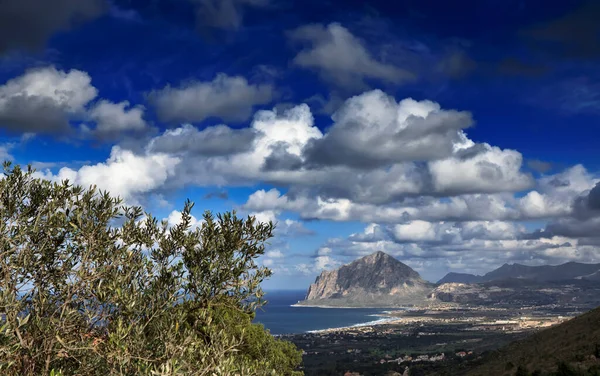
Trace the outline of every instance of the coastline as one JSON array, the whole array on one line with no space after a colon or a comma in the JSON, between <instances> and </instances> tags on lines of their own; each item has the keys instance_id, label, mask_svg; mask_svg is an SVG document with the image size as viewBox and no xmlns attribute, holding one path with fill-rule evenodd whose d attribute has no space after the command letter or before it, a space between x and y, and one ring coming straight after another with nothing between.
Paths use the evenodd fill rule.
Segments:
<instances>
[{"instance_id":1,"label":"coastline","mask_svg":"<svg viewBox=\"0 0 600 376\"><path fill-rule=\"evenodd\" d=\"M380 313L368 315L371 317L378 317L378 319L346 326L334 327L322 329L310 330L303 332L290 334L294 335L310 333L312 334L327 333L353 330L359 328L371 327L389 324L396 324L401 322L403 318L393 315L399 311L406 310L408 308L397 307L396 308L384 311ZM328 309L362 309L360 308L369 309L378 308L374 307L331 307L333 306L304 305L292 304L291 307L323 308Z\"/></svg>"},{"instance_id":2,"label":"coastline","mask_svg":"<svg viewBox=\"0 0 600 376\"><path fill-rule=\"evenodd\" d=\"M364 328L373 327L392 324L398 324L403 320L400 318L386 315L382 314L383 315L375 315L384 318L363 323L353 324L355 325L341 327L331 328L316 330L307 331L306 333L316 334L325 333L341 332L355 330L359 328Z\"/></svg>"},{"instance_id":3,"label":"coastline","mask_svg":"<svg viewBox=\"0 0 600 376\"><path fill-rule=\"evenodd\" d=\"M379 309L390 308L388 307L362 307L342 306L320 305L308 305L295 303L295 304L290 305L290 307L317 308L332 309Z\"/></svg>"}]
</instances>

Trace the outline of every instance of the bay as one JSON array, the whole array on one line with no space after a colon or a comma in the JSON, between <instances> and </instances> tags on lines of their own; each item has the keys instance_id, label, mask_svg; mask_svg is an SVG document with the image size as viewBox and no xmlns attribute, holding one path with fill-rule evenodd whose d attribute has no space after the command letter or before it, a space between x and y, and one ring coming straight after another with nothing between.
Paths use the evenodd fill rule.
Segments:
<instances>
[{"instance_id":1,"label":"bay","mask_svg":"<svg viewBox=\"0 0 600 376\"><path fill-rule=\"evenodd\" d=\"M284 334L303 333L320 330L367 324L387 320L379 316L386 311L385 309L363 308L328 308L306 307L293 307L292 305L305 298L306 291L297 291L282 290L278 291L267 291L265 298L269 303L257 311L255 322L262 324L275 335Z\"/></svg>"}]
</instances>

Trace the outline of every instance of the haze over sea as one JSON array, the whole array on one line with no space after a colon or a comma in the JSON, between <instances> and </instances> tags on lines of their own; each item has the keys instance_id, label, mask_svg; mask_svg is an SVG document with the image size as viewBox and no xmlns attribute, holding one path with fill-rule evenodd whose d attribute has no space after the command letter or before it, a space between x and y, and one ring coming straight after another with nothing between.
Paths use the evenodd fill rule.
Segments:
<instances>
[{"instance_id":1,"label":"haze over sea","mask_svg":"<svg viewBox=\"0 0 600 376\"><path fill-rule=\"evenodd\" d=\"M351 326L377 322L385 319L379 316L387 310L383 309L359 308L346 309L338 308L296 307L291 306L305 297L306 291L276 290L266 291L266 299L269 303L258 311L255 321L262 324L274 334L280 334L301 333L318 330Z\"/></svg>"}]
</instances>

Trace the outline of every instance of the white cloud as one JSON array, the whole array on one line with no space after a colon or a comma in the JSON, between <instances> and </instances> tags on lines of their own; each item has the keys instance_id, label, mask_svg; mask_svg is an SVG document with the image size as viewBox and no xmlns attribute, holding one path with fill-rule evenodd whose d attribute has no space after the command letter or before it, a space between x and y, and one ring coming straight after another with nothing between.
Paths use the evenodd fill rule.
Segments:
<instances>
[{"instance_id":1,"label":"white cloud","mask_svg":"<svg viewBox=\"0 0 600 376\"><path fill-rule=\"evenodd\" d=\"M343 263L330 256L325 253L317 255L312 262L308 263L302 263L295 265L295 269L302 274L307 275L314 275L319 273L325 270L332 270L337 268L341 266Z\"/></svg>"},{"instance_id":2,"label":"white cloud","mask_svg":"<svg viewBox=\"0 0 600 376\"><path fill-rule=\"evenodd\" d=\"M282 258L284 257L283 253L279 250L270 250L265 253L265 256L269 258Z\"/></svg>"},{"instance_id":3,"label":"white cloud","mask_svg":"<svg viewBox=\"0 0 600 376\"><path fill-rule=\"evenodd\" d=\"M487 144L482 144L483 151L479 151L476 155L467 158L453 157L446 159L429 162L429 169L431 173L434 186L437 192L461 192L465 193L470 192L476 193L521 191L531 188L534 182L532 177L521 172L522 162L522 155L514 150L502 150L497 147L493 147Z\"/></svg>"},{"instance_id":4,"label":"white cloud","mask_svg":"<svg viewBox=\"0 0 600 376\"><path fill-rule=\"evenodd\" d=\"M164 154L137 155L130 151L114 145L110 156L106 162L93 165L86 165L77 170L65 167L60 169L56 176L48 172L40 175L55 180L69 179L70 182L87 187L95 184L99 189L106 190L128 201L136 202L138 195L149 193L161 187L173 175L175 167L180 163L180 159Z\"/></svg>"},{"instance_id":5,"label":"white cloud","mask_svg":"<svg viewBox=\"0 0 600 376\"><path fill-rule=\"evenodd\" d=\"M144 106L131 106L128 101L117 103L102 99L91 106L91 102L98 96L98 90L91 84L92 80L88 73L74 69L67 71L58 70L53 66L29 69L22 75L10 80L0 87L0 125L9 131L31 137L39 133L62 135L75 131L70 124L76 121L87 121L94 125L83 124L79 129L85 137L91 136L105 140L118 137L125 133L140 134L150 129L143 118Z\"/></svg>"},{"instance_id":6,"label":"white cloud","mask_svg":"<svg viewBox=\"0 0 600 376\"><path fill-rule=\"evenodd\" d=\"M30 69L21 76L10 80L0 87L0 124L11 132L24 133L28 132L39 133L63 133L69 130L68 118L83 113L87 104L97 96L97 90L91 84L91 78L87 73L74 69L68 72L58 70L54 67L49 67Z\"/></svg>"},{"instance_id":7,"label":"white cloud","mask_svg":"<svg viewBox=\"0 0 600 376\"><path fill-rule=\"evenodd\" d=\"M461 130L470 127L473 123L470 113L451 110L442 110L439 104L429 101L418 101L408 98L397 103L394 98L377 89L348 99L332 117L335 122L324 137L310 145L308 156L310 161L318 165L344 165L369 168L401 162L429 160L444 158L452 155L456 144L463 144L465 138Z\"/></svg>"},{"instance_id":8,"label":"white cloud","mask_svg":"<svg viewBox=\"0 0 600 376\"><path fill-rule=\"evenodd\" d=\"M258 85L252 85L242 76L230 76L220 73L213 80L208 82L194 81L187 83L178 88L168 86L160 90L154 91L149 94L149 99L156 108L161 120L169 122L179 121L188 122L200 122L210 117L217 117L226 121L234 121L239 122L247 120L251 116L253 107L271 102L274 94L272 86L268 84Z\"/></svg>"},{"instance_id":9,"label":"white cloud","mask_svg":"<svg viewBox=\"0 0 600 376\"><path fill-rule=\"evenodd\" d=\"M400 224L393 226L393 232L394 236L397 240L418 242L419 241L431 241L436 240L438 235L435 228L434 229L435 224L428 222L420 220L416 220L405 224Z\"/></svg>"},{"instance_id":10,"label":"white cloud","mask_svg":"<svg viewBox=\"0 0 600 376\"><path fill-rule=\"evenodd\" d=\"M532 257L543 260L589 259L595 240L579 236L597 224L591 213L576 210L599 180L581 166L575 166L557 174L543 176L536 180L522 171L522 157L520 152L472 142L462 130L472 123L470 114L444 109L434 102L406 99L399 102L379 91L371 91L348 100L334 116L332 125L324 131L319 130L308 105L298 105L285 111L265 110L256 113L249 128L239 129L221 125L200 128L187 124L164 132L135 152L116 146L106 162L75 169L62 168L54 178L68 178L81 185L95 184L134 202L140 197L192 186L267 186L250 195L241 210L257 216L258 221L276 221L275 238L262 259L272 267L293 269L289 263L298 261L296 257L275 257L285 254L291 237L310 234L301 219L368 222L365 232L324 244L308 262L299 261L297 271L310 274L339 265L340 261L379 250L393 254L422 268L449 268L449 258L471 270L494 267L496 261L508 258L527 261ZM544 234L529 234L516 221L542 220L557 219ZM327 158L314 150L333 150Z\"/></svg>"},{"instance_id":11,"label":"white cloud","mask_svg":"<svg viewBox=\"0 0 600 376\"><path fill-rule=\"evenodd\" d=\"M96 128L92 131L101 137L110 137L121 133L130 131L135 132L142 132L146 130L148 126L146 122L143 118L145 109L141 106L130 107L130 103L126 101L115 103L105 100L101 100L90 110L89 115L91 119L96 123Z\"/></svg>"},{"instance_id":12,"label":"white cloud","mask_svg":"<svg viewBox=\"0 0 600 376\"><path fill-rule=\"evenodd\" d=\"M173 210L168 216L166 219L167 222L169 227L172 227L178 225L182 222L182 212L175 210ZM198 220L195 216L191 215L190 223L190 227L189 230L192 231L196 229L196 228L200 228L204 222L204 220L202 219Z\"/></svg>"},{"instance_id":13,"label":"white cloud","mask_svg":"<svg viewBox=\"0 0 600 376\"><path fill-rule=\"evenodd\" d=\"M65 108L67 111L75 113L83 110L84 106L97 96L97 90L91 84L91 78L87 73L74 69L68 72L58 70L54 67L49 67L32 69L27 71L24 75L10 80L0 88L0 97L3 103L9 98L18 96L48 98L58 107Z\"/></svg>"}]
</instances>

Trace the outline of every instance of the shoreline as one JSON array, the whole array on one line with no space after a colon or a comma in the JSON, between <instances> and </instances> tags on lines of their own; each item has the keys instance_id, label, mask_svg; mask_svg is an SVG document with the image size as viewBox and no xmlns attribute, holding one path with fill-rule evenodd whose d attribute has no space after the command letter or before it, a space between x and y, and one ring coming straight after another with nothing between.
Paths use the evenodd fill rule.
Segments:
<instances>
[{"instance_id":1,"label":"shoreline","mask_svg":"<svg viewBox=\"0 0 600 376\"><path fill-rule=\"evenodd\" d=\"M304 333L317 334L324 333L343 332L353 330L359 328L373 327L392 324L397 324L401 322L401 319L396 317L381 315L386 318L384 318L363 323L353 324L355 325L332 328L313 330Z\"/></svg>"},{"instance_id":2,"label":"shoreline","mask_svg":"<svg viewBox=\"0 0 600 376\"><path fill-rule=\"evenodd\" d=\"M295 303L295 304L290 305L290 307L317 308L330 309L388 309L392 307L359 307L343 306L339 306L317 305L307 305Z\"/></svg>"},{"instance_id":3,"label":"shoreline","mask_svg":"<svg viewBox=\"0 0 600 376\"><path fill-rule=\"evenodd\" d=\"M289 333L277 335L278 336L293 336L307 334L314 334L347 331L359 328L379 326L389 324L397 324L401 322L403 318L392 315L396 312L391 310L387 310L376 314L369 315L369 317L377 317L378 319L345 326L327 328L323 329L317 329L294 333ZM357 309L356 307L323 307L309 306L312 308L334 308ZM366 308L370 310L374 308ZM308 306L301 306L304 307L310 307Z\"/></svg>"},{"instance_id":4,"label":"shoreline","mask_svg":"<svg viewBox=\"0 0 600 376\"><path fill-rule=\"evenodd\" d=\"M413 306L409 307L403 306L343 306L321 305L315 305L301 304L295 303L290 305L290 307L300 307L313 308L336 309L376 309L387 310L392 311L390 310L404 311L417 310L427 308L425 307L421 307Z\"/></svg>"}]
</instances>

